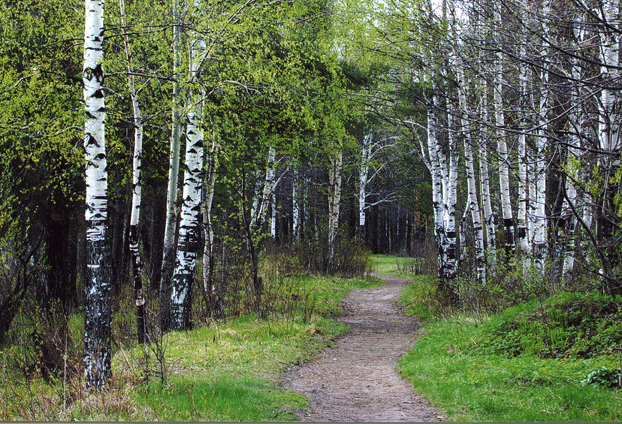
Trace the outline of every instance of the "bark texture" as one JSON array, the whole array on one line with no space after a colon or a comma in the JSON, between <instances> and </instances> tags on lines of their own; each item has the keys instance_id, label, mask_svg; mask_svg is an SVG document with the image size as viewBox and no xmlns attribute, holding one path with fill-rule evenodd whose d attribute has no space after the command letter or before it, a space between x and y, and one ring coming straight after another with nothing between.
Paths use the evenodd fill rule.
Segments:
<instances>
[{"instance_id":1,"label":"bark texture","mask_svg":"<svg viewBox=\"0 0 622 424\"><path fill-rule=\"evenodd\" d=\"M84 99L86 106L85 133L84 143L86 159L86 208L85 217L87 226L86 245L85 308L84 373L87 388L104 388L110 375L111 353L110 337L111 327L111 287L110 270L108 266L109 257L107 250L107 181L105 138L105 110L103 84L104 75L102 65L103 60L104 0L85 0L85 30L83 80L84 88Z\"/></svg>"}]
</instances>

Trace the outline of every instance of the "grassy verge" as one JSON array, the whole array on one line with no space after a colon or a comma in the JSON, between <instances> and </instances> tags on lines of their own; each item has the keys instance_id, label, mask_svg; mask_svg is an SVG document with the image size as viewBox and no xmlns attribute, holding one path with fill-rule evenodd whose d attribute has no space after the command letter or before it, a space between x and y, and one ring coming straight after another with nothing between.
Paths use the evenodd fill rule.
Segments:
<instances>
[{"instance_id":1,"label":"grassy verge","mask_svg":"<svg viewBox=\"0 0 622 424\"><path fill-rule=\"evenodd\" d=\"M411 351L401 358L399 366L403 376L414 385L415 390L435 405L444 410L451 421L619 421L622 416L622 390L616 387L622 361L622 307L622 299L605 298L597 294L556 296L545 301L518 305L499 314L476 318L449 311L434 299L435 290L432 278L416 275L413 283L405 289L401 299L408 312L428 322L421 329L422 336Z\"/></svg>"},{"instance_id":2,"label":"grassy verge","mask_svg":"<svg viewBox=\"0 0 622 424\"><path fill-rule=\"evenodd\" d=\"M317 277L302 277L293 282L302 290L295 292L310 294L302 297L295 293L294 299L305 304L291 310L291 306L287 307L287 316L259 319L253 316L245 316L186 332L173 332L162 338L160 346L165 352L166 379L163 383L157 374L159 368L154 343L148 348L118 349L113 361L113 378L110 390L91 396L86 396L81 391L79 377L72 382L58 382L51 384L36 376L22 383L18 373L3 367L2 386L0 390L0 416L5 420L59 420L218 421L297 421L294 409L306 408L306 401L301 395L279 388L280 373L293 363L302 363L347 330L346 326L337 323L329 318L341 312L341 300L351 289L376 287L382 280L372 279L348 279ZM4 350L3 360L12 354L10 350Z\"/></svg>"}]
</instances>

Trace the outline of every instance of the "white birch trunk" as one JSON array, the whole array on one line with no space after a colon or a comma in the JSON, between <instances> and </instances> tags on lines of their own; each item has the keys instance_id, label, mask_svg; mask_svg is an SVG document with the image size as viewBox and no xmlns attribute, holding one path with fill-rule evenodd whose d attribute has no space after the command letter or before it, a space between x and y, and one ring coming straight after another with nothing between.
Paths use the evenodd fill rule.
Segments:
<instances>
[{"instance_id":1,"label":"white birch trunk","mask_svg":"<svg viewBox=\"0 0 622 424\"><path fill-rule=\"evenodd\" d=\"M528 66L520 66L519 75L519 87L521 96L521 108L519 121L518 150L518 198L517 229L517 239L520 249L524 268L528 267L531 261L531 245L528 238L527 219L527 210L529 198L527 164L527 135L526 137L527 125L526 110L528 95ZM520 58L526 60L526 51L527 37L522 35L519 51ZM526 1L521 1L521 8L522 18L526 20Z\"/></svg>"},{"instance_id":2,"label":"white birch trunk","mask_svg":"<svg viewBox=\"0 0 622 424\"><path fill-rule=\"evenodd\" d=\"M578 205L579 195L574 181L580 181L579 173L573 169L566 170L567 174L565 187L566 193L563 204L563 215L565 234L564 240L565 244L563 257L562 276L564 278L573 271L575 258L576 238L575 232L577 228L578 221L574 215ZM576 85L572 91L570 103L572 110L569 121L570 128L569 147L568 153L569 157L575 159L581 157L581 152L579 149L581 142L581 133L583 126L581 112L581 89ZM575 81L579 81L581 77L581 72L577 58L572 61L572 76ZM579 28L574 30L574 35L579 42L584 42L583 29Z\"/></svg>"},{"instance_id":3,"label":"white birch trunk","mask_svg":"<svg viewBox=\"0 0 622 424\"><path fill-rule=\"evenodd\" d=\"M448 117L449 166L445 188L448 192L443 196L446 200L444 206L445 227L447 260L446 264L447 270L447 278L450 282L457 274L458 261L457 248L456 214L459 153L456 140L453 129L453 115L449 112ZM441 150L439 145L436 152Z\"/></svg>"},{"instance_id":4,"label":"white birch trunk","mask_svg":"<svg viewBox=\"0 0 622 424\"><path fill-rule=\"evenodd\" d=\"M361 161L359 171L358 210L359 208L359 234L364 234L364 230L366 219L366 198L367 194L366 190L368 182L369 165L369 161L371 157L372 140L373 136L373 131L371 130L364 136L361 154Z\"/></svg>"},{"instance_id":5,"label":"white birch trunk","mask_svg":"<svg viewBox=\"0 0 622 424\"><path fill-rule=\"evenodd\" d=\"M479 152L479 157L480 181L484 221L485 237L486 259L487 269L492 269L496 263L496 227L492 205L490 190L490 177L488 165L487 130L486 125L483 125L480 131L481 141ZM484 98L481 107L482 122L488 122L488 112L487 105Z\"/></svg>"},{"instance_id":6,"label":"white birch trunk","mask_svg":"<svg viewBox=\"0 0 622 424\"><path fill-rule=\"evenodd\" d=\"M335 265L335 252L337 237L340 209L340 205L342 182L342 175L343 153L341 146L337 146L337 152L330 159L329 179L328 224L328 271L333 272Z\"/></svg>"},{"instance_id":7,"label":"white birch trunk","mask_svg":"<svg viewBox=\"0 0 622 424\"><path fill-rule=\"evenodd\" d=\"M199 237L199 218L202 182L204 136L202 115L203 111L202 105L205 94L203 89L197 89L190 98L186 141L184 182L182 199L181 218L174 274L172 283L171 302L171 329L175 330L190 329L190 314L195 267L198 252L197 248ZM198 33L194 33L190 51L190 80L196 81L201 63L206 51L205 41ZM195 0L196 7L199 0Z\"/></svg>"},{"instance_id":8,"label":"white birch trunk","mask_svg":"<svg viewBox=\"0 0 622 424\"><path fill-rule=\"evenodd\" d=\"M473 225L475 245L475 251L477 271L477 277L484 285L486 282L485 252L484 245L484 231L481 218L481 213L477 196L477 186L475 176L474 158L472 150L470 126L468 120L468 108L466 94L466 84L463 67L459 65L457 71L459 87L459 101L461 112L461 125L464 136L465 159L468 195L467 208L471 213L471 217ZM466 252L465 243L461 243L461 251ZM461 240L464 240L464 231L461 231Z\"/></svg>"},{"instance_id":9,"label":"white birch trunk","mask_svg":"<svg viewBox=\"0 0 622 424\"><path fill-rule=\"evenodd\" d=\"M603 2L601 18L604 24L600 34L601 60L602 65L600 69L603 86L600 97L599 108L599 137L600 149L605 152L612 152L620 149L618 116L616 115L615 108L617 97L616 91L611 88L620 74L617 68L620 64L620 35L615 29L619 23L616 19L620 12L618 4L617 8L612 0ZM614 159L609 155L601 155L600 163L608 171L613 160L619 160L619 156Z\"/></svg>"},{"instance_id":10,"label":"white birch trunk","mask_svg":"<svg viewBox=\"0 0 622 424\"><path fill-rule=\"evenodd\" d=\"M139 105L138 94L136 90L132 64L133 58L126 23L125 0L119 0L121 23L123 30L123 36L127 62L128 84L133 110L134 128L134 146L132 168L132 188L133 186L129 234L129 248L132 258L132 269L133 273L135 302L137 309L136 313L137 323L137 338L139 343L146 343L145 311L145 301L142 282L142 264L139 249L139 237L138 226L140 218L140 208L142 195L141 176L141 165L143 134L143 117Z\"/></svg>"},{"instance_id":11,"label":"white birch trunk","mask_svg":"<svg viewBox=\"0 0 622 424\"><path fill-rule=\"evenodd\" d=\"M439 283L442 285L447 285L446 266L446 253L445 249L447 244L446 239L444 220L443 178L438 149L436 108L437 100L435 95L432 100L432 105L428 106L427 132L428 154L429 159L427 163L431 175L432 183L432 197L434 216L434 222L435 236L437 244L437 263Z\"/></svg>"},{"instance_id":12,"label":"white birch trunk","mask_svg":"<svg viewBox=\"0 0 622 424\"><path fill-rule=\"evenodd\" d=\"M515 251L515 244L513 216L511 206L509 176L509 158L506 141L504 112L502 94L503 96L503 57L501 52L497 52L495 63L493 98L495 115L495 125L497 133L497 143L499 159L499 174L501 205L502 217L505 230L505 250L508 255L513 255ZM495 10L495 20L501 25L501 16L497 6Z\"/></svg>"},{"instance_id":13,"label":"white birch trunk","mask_svg":"<svg viewBox=\"0 0 622 424\"><path fill-rule=\"evenodd\" d=\"M180 0L173 0L173 79L172 102L172 126L168 183L166 208L166 215L160 293L160 326L163 331L168 331L171 317L171 280L175 264L175 248L177 224L177 201L179 178L179 167L181 139L181 122L180 117L181 91L179 82L181 63L181 55Z\"/></svg>"},{"instance_id":14,"label":"white birch trunk","mask_svg":"<svg viewBox=\"0 0 622 424\"><path fill-rule=\"evenodd\" d=\"M299 177L297 168L294 168L292 180L292 232L294 241L299 241L301 233L301 222L300 224L301 209L299 199L299 184L298 179Z\"/></svg>"},{"instance_id":15,"label":"white birch trunk","mask_svg":"<svg viewBox=\"0 0 622 424\"><path fill-rule=\"evenodd\" d=\"M277 182L275 176L275 166L276 152L274 147L270 145L268 153L267 167L263 184L263 188L261 190L261 196L259 193L259 189L262 185L258 185L253 201L253 205L251 211L251 228L255 229L263 224L265 221L268 209L272 202L273 194L276 188Z\"/></svg>"},{"instance_id":16,"label":"white birch trunk","mask_svg":"<svg viewBox=\"0 0 622 424\"><path fill-rule=\"evenodd\" d=\"M548 50L547 46L543 44L541 54L545 62L542 68L540 87L540 98L538 118L538 123L539 133L536 138L535 167L536 165L535 182L535 193L533 201L535 202L534 240L533 244L534 262L537 269L543 270L548 253L547 244L546 190L546 155L547 136L546 134L548 125L547 120L548 113L549 95ZM545 0L542 13L545 20L543 24L543 30L544 36L548 41L549 33L549 26L546 21L550 16L550 2Z\"/></svg>"},{"instance_id":17,"label":"white birch trunk","mask_svg":"<svg viewBox=\"0 0 622 424\"><path fill-rule=\"evenodd\" d=\"M276 240L276 227L277 213L276 190L273 190L270 196L271 221L270 222L270 231L271 237L273 241Z\"/></svg>"},{"instance_id":18,"label":"white birch trunk","mask_svg":"<svg viewBox=\"0 0 622 424\"><path fill-rule=\"evenodd\" d=\"M111 348L110 344L111 322L111 286L106 238L107 238L107 168L105 138L105 108L103 82L104 76L103 70L104 0L85 0L85 36L84 40L83 91L86 111L84 141L86 164L86 204L85 217L87 228L86 239L85 314L84 373L87 390L104 388L111 373Z\"/></svg>"}]
</instances>

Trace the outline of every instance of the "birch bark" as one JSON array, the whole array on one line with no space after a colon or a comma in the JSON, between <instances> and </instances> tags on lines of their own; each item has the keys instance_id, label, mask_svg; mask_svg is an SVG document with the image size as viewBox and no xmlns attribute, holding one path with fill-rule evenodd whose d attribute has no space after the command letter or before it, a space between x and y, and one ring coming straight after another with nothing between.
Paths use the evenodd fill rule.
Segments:
<instances>
[{"instance_id":1,"label":"birch bark","mask_svg":"<svg viewBox=\"0 0 622 424\"><path fill-rule=\"evenodd\" d=\"M502 95L503 95L503 57L501 52L497 52L495 63L493 98L495 115L495 125L497 133L497 143L499 159L499 175L501 206L504 228L506 254L513 255L515 251L514 222L511 205L509 177L509 158L506 139L505 129L505 120ZM496 5L495 10L495 19L500 26L501 24L501 15L499 9L500 5Z\"/></svg>"},{"instance_id":2,"label":"birch bark","mask_svg":"<svg viewBox=\"0 0 622 424\"><path fill-rule=\"evenodd\" d=\"M448 179L449 175L444 154L438 136L438 120L437 115L439 106L438 97L434 94L428 107L427 138L427 153L428 158L426 162L432 178L432 196L434 215L434 224L437 247L438 270L439 286L449 294L453 301L457 300L450 285L454 269L450 260L450 243L448 233L450 214L448 203L450 199L449 192L450 188ZM455 247L455 230L453 236Z\"/></svg>"},{"instance_id":3,"label":"birch bark","mask_svg":"<svg viewBox=\"0 0 622 424\"><path fill-rule=\"evenodd\" d=\"M565 277L572 272L574 268L576 241L576 233L578 221L574 214L577 208L580 197L577 188L577 182L582 180L578 175L581 170L576 170L571 167L566 169L566 186L565 184L566 195L563 205L563 216L565 236L564 238L565 244L564 249L562 271L562 276ZM572 90L570 102L571 111L569 121L570 129L568 154L571 159L577 159L581 157L581 133L584 126L582 121L584 117L581 112L581 88L576 84ZM581 71L578 59L572 59L572 78L576 81L581 81ZM582 26L580 25L573 30L576 40L581 44L584 40L584 32Z\"/></svg>"},{"instance_id":4,"label":"birch bark","mask_svg":"<svg viewBox=\"0 0 622 424\"><path fill-rule=\"evenodd\" d=\"M533 248L535 266L540 270L544 269L548 251L547 246L547 229L546 204L546 155L548 118L549 96L548 48L545 43L549 43L550 31L547 19L550 19L551 6L549 1L545 1L543 5L542 14L544 19L542 31L544 35L545 40L542 45L541 54L543 61L540 86L540 100L538 110L538 126L539 130L536 139L535 166L535 194L533 200L536 206L535 211Z\"/></svg>"},{"instance_id":5,"label":"birch bark","mask_svg":"<svg viewBox=\"0 0 622 424\"><path fill-rule=\"evenodd\" d=\"M457 193L458 168L459 162L459 152L453 126L453 114L449 111L448 116L449 168L447 174L446 181L444 185L446 192L444 196L445 200L444 207L445 233L447 245L445 249L447 254L447 260L446 264L447 270L447 279L448 283L453 280L457 273L458 262L457 247L456 215ZM437 153L441 152L441 146L437 145ZM437 144L439 140L437 136Z\"/></svg>"},{"instance_id":6,"label":"birch bark","mask_svg":"<svg viewBox=\"0 0 622 424\"><path fill-rule=\"evenodd\" d=\"M366 190L368 182L369 165L369 161L371 157L372 140L373 136L373 131L371 130L364 136L361 154L361 160L359 170L359 180L358 201L359 223L359 235L364 235L364 230L366 219L366 198L367 194Z\"/></svg>"},{"instance_id":7,"label":"birch bark","mask_svg":"<svg viewBox=\"0 0 622 424\"><path fill-rule=\"evenodd\" d=\"M300 224L301 209L299 199L299 184L298 180L299 176L298 172L298 168L296 167L293 172L292 183L292 232L294 241L299 241L301 233L301 222Z\"/></svg>"},{"instance_id":8,"label":"birch bark","mask_svg":"<svg viewBox=\"0 0 622 424\"><path fill-rule=\"evenodd\" d=\"M480 136L481 142L478 155L480 175L480 180L483 210L485 235L486 263L488 269L494 268L496 261L496 226L493 213L490 189L490 177L488 165L488 148L487 141L488 137L486 124L488 121L488 106L484 95L481 106L481 118L484 123L480 129Z\"/></svg>"},{"instance_id":9,"label":"birch bark","mask_svg":"<svg viewBox=\"0 0 622 424\"><path fill-rule=\"evenodd\" d=\"M171 315L171 280L175 264L175 255L177 220L177 201L179 178L179 170L181 131L180 109L181 99L181 88L179 83L181 63L181 43L180 0L173 0L173 77L172 100L172 125L167 196L165 229L160 290L160 326L162 331L169 331Z\"/></svg>"},{"instance_id":10,"label":"birch bark","mask_svg":"<svg viewBox=\"0 0 622 424\"><path fill-rule=\"evenodd\" d=\"M529 189L527 167L528 163L527 152L527 123L526 110L528 95L528 66L521 66L519 72L519 86L521 102L521 108L519 122L518 149L518 189L517 238L520 249L524 267L525 269L531 261L531 245L528 238L527 217L527 210L529 199ZM523 34L520 40L519 55L522 60L526 60L526 47L528 43L527 35ZM521 7L522 19L527 21L526 12L526 2L522 1Z\"/></svg>"},{"instance_id":11,"label":"birch bark","mask_svg":"<svg viewBox=\"0 0 622 424\"><path fill-rule=\"evenodd\" d=\"M106 386L111 373L111 287L107 241L107 169L105 137L105 109L103 81L104 77L103 67L104 7L104 0L85 0L85 26L83 80L83 93L86 111L84 141L86 161L86 202L85 217L87 228L86 239L85 314L84 363L84 374L87 389L100 389Z\"/></svg>"},{"instance_id":12,"label":"birch bark","mask_svg":"<svg viewBox=\"0 0 622 424\"><path fill-rule=\"evenodd\" d=\"M123 37L127 63L128 79L128 87L132 103L134 123L134 146L132 168L132 188L133 186L129 234L129 248L132 258L132 269L134 284L134 292L136 308L137 338L139 343L146 343L145 309L145 300L143 292L142 275L142 264L139 249L139 231L140 209L142 194L141 177L141 164L143 133L143 117L139 104L138 93L135 86L135 79L133 69L133 57L126 22L125 0L119 0L121 24L123 31Z\"/></svg>"},{"instance_id":13,"label":"birch bark","mask_svg":"<svg viewBox=\"0 0 622 424\"><path fill-rule=\"evenodd\" d=\"M205 41L199 33L193 32L190 50L190 80L199 88L194 90L190 98L186 139L184 182L182 200L181 217L175 267L172 283L171 302L171 329L179 330L192 328L190 319L195 266L198 252L197 248L199 239L199 218L202 182L204 134L203 125L203 100L205 96L204 91L197 82L201 65L206 49ZM195 0L195 7L200 6L200 0Z\"/></svg>"},{"instance_id":14,"label":"birch bark","mask_svg":"<svg viewBox=\"0 0 622 424\"><path fill-rule=\"evenodd\" d=\"M251 213L251 228L255 229L257 227L262 225L266 218L269 207L272 203L273 197L277 184L275 170L276 152L274 147L270 145L268 152L267 166L266 170L265 177L261 191L261 195L259 195L258 188L253 201L253 207Z\"/></svg>"},{"instance_id":15,"label":"birch bark","mask_svg":"<svg viewBox=\"0 0 622 424\"><path fill-rule=\"evenodd\" d=\"M484 285L486 282L485 252L484 245L484 231L481 218L481 213L477 196L477 187L475 175L474 159L472 149L471 130L468 118L468 108L466 92L466 82L462 63L460 63L457 69L459 93L459 101L461 113L461 127L464 137L465 160L468 195L467 208L471 213L471 217L473 225L475 244L475 251L477 271L477 277ZM466 246L462 243L461 250L465 251ZM465 232L461 231L461 236Z\"/></svg>"},{"instance_id":16,"label":"birch bark","mask_svg":"<svg viewBox=\"0 0 622 424\"><path fill-rule=\"evenodd\" d=\"M339 220L342 180L343 150L340 145L336 147L337 151L330 157L329 180L328 223L328 248L329 252L328 263L328 271L332 272L336 266L335 261L335 253Z\"/></svg>"}]
</instances>

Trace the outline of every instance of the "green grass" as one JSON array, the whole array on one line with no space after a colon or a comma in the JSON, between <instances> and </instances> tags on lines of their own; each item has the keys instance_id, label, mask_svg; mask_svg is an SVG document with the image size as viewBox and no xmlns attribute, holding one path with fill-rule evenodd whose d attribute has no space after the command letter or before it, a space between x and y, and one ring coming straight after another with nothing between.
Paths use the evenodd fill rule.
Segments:
<instances>
[{"instance_id":1,"label":"green grass","mask_svg":"<svg viewBox=\"0 0 622 424\"><path fill-rule=\"evenodd\" d=\"M422 330L425 334L408 354L401 358L399 366L402 373L413 385L416 391L422 394L432 403L445 410L452 421L618 421L621 415L622 400L616 391L591 385L584 385L580 382L592 371L604 367L620 366L619 358L603 356L587 360L559 359L542 359L529 355L510 358L494 354L476 354L472 348L476 347L473 337L480 331L477 323L472 321L443 319L426 325Z\"/></svg>"},{"instance_id":2,"label":"green grass","mask_svg":"<svg viewBox=\"0 0 622 424\"><path fill-rule=\"evenodd\" d=\"M405 260L405 259L390 255L378 254L374 254L371 258L372 271L382 275L398 277L407 278L411 277L411 275L399 271L397 264Z\"/></svg>"},{"instance_id":3,"label":"green grass","mask_svg":"<svg viewBox=\"0 0 622 424\"><path fill-rule=\"evenodd\" d=\"M409 313L428 321L421 329L421 337L412 349L400 359L399 368L405 378L413 384L414 389L444 411L450 421L619 421L622 416L622 391L607 387L607 381L622 365L620 343L622 331L621 312L616 305L621 304L622 299L613 300L597 294L566 294L538 302L518 305L500 314L476 319L448 309L435 299L434 280L428 277L415 276L412 284L404 289L401 300ZM391 257L383 257L379 261L389 267ZM588 381L601 384L584 384Z\"/></svg>"},{"instance_id":4,"label":"green grass","mask_svg":"<svg viewBox=\"0 0 622 424\"><path fill-rule=\"evenodd\" d=\"M329 318L341 312L341 301L352 289L377 287L383 281L378 279L349 279L307 276L296 279L296 297L300 306L314 302L311 317L300 308L297 313L274 319L260 319L253 316L244 316L185 332L173 332L164 337L166 378L163 384L157 374L158 364L152 349L140 347L129 349L118 348L113 360L113 377L110 390L84 397L79 379L67 383L67 392L73 393L74 399L64 404L61 384L46 384L39 378L34 378L29 385L8 382L5 378L0 389L0 399L4 405L6 398L10 401L8 408L0 408L3 418L11 420L63 420L218 421L297 421L294 409L306 409L306 399L299 394L280 388L280 374L289 366L303 362L313 357L319 349L331 344L336 337L347 331L347 327ZM31 406L39 400L41 405Z\"/></svg>"},{"instance_id":5,"label":"green grass","mask_svg":"<svg viewBox=\"0 0 622 424\"><path fill-rule=\"evenodd\" d=\"M446 308L438 299L436 295L436 290L431 276L424 275L414 277L411 281L402 291L400 302L404 305L406 313L416 317L421 324L432 320L447 313Z\"/></svg>"}]
</instances>

